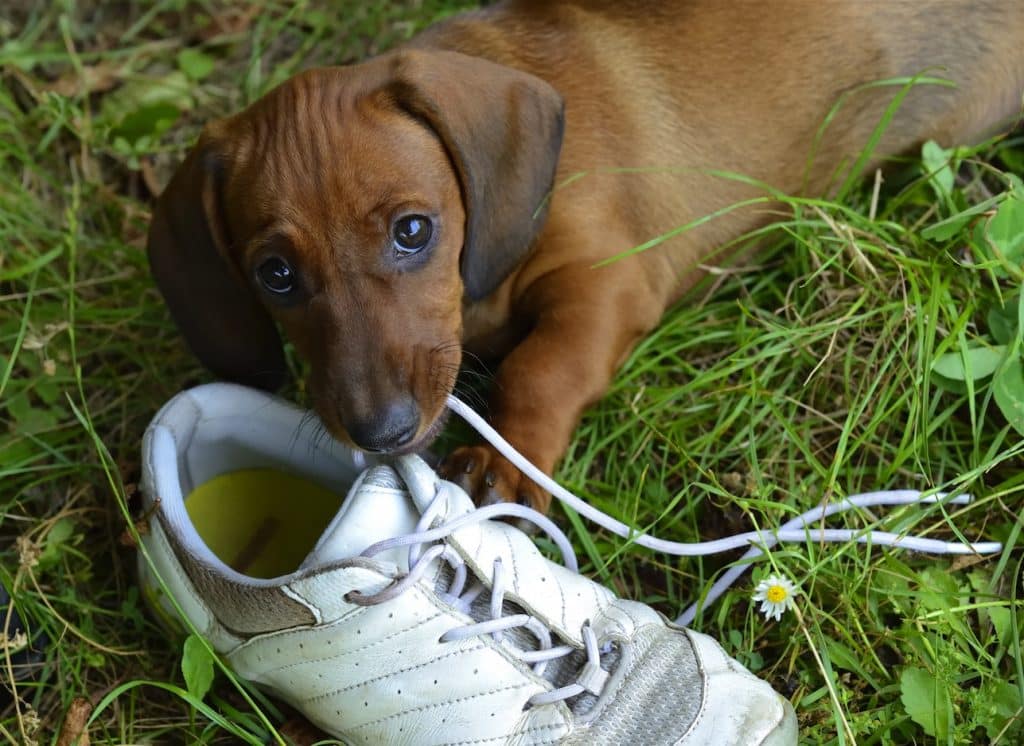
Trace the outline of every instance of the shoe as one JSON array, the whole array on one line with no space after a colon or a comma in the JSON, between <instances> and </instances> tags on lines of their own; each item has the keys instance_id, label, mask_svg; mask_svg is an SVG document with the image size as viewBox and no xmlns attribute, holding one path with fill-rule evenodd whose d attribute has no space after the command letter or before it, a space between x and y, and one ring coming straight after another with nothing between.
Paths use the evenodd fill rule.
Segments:
<instances>
[{"instance_id":1,"label":"shoe","mask_svg":"<svg viewBox=\"0 0 1024 746\"><path fill-rule=\"evenodd\" d=\"M510 504L476 508L465 492L440 478L416 455L377 464L323 436L310 416L267 394L229 384L208 384L177 395L156 415L144 438L143 493L150 526L142 535L141 580L145 595L169 624L179 618L163 588L238 675L296 708L318 727L349 744L572 744L787 745L797 743L796 719L790 704L725 653L711 637L673 625L646 605L616 598L610 591L578 574L570 545L553 523L526 507ZM498 517L536 522L562 552L563 564L547 560L527 534Z\"/></svg>"}]
</instances>

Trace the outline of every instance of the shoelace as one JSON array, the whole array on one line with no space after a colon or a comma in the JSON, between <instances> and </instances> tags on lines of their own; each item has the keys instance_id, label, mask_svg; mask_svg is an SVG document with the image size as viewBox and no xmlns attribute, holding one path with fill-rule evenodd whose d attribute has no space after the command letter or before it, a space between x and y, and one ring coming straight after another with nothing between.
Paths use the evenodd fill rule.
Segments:
<instances>
[{"instance_id":1,"label":"shoelace","mask_svg":"<svg viewBox=\"0 0 1024 746\"><path fill-rule=\"evenodd\" d=\"M539 486L580 514L609 531L641 546L676 556L704 556L749 546L743 557L714 584L699 602L694 602L676 621L684 626L694 619L699 608L707 608L749 568L754 560L778 542L858 542L935 554L993 554L1002 551L1002 544L997 542L958 543L872 530L809 528L810 524L845 511L870 507L915 504L969 504L972 498L968 495L927 494L912 490L883 491L851 496L832 503L816 507L785 523L779 529L748 532L713 541L688 543L669 541L645 534L598 510L562 487L527 460L467 405L453 395L449 395L446 406L461 417L523 473Z\"/></svg>"},{"instance_id":2,"label":"shoelace","mask_svg":"<svg viewBox=\"0 0 1024 746\"><path fill-rule=\"evenodd\" d=\"M663 540L640 532L593 507L552 480L521 455L467 405L450 395L447 404L534 482L573 509L604 528L641 546L679 556L707 556L747 546L749 550L710 587L699 605L707 608L749 568L753 560L780 542L859 542L936 554L991 554L1002 550L1000 542L958 543L870 530L808 528L810 523L856 508L914 504L968 504L972 498L967 495L926 494L915 491L883 491L853 496L809 510L774 530L752 531L713 541L686 543ZM550 519L531 508L510 502L481 507L440 525L431 527L448 503L446 490L459 488L439 481L413 532L374 543L360 554L367 559L384 551L408 546L408 572L377 593L367 595L357 590L346 593L345 601L366 607L394 599L416 584L436 559L444 560L452 569L452 580L441 599L467 616L474 601L488 588L476 578L467 587L468 572L461 556L444 539L465 526L497 518L516 518L530 521L548 535L562 555L564 566L578 573L578 563L569 539ZM550 629L540 620L526 613L504 615L505 572L499 557L492 565L490 619L451 629L439 639L445 643L489 634L498 644L505 641L505 632L522 627L537 639L538 650L523 650L510 644L505 647L541 676L550 662L577 652L575 647L564 644L554 645ZM532 706L554 703L588 692L599 696L610 673L601 667L602 650L589 622L580 629L587 659L573 683L532 696L527 703ZM694 619L700 606L695 602L676 621L684 626ZM411 491L418 486L406 483Z\"/></svg>"},{"instance_id":3,"label":"shoelace","mask_svg":"<svg viewBox=\"0 0 1024 746\"><path fill-rule=\"evenodd\" d=\"M533 509L513 503L498 504L480 508L438 526L431 527L448 503L446 489L458 489L451 485L437 483L434 495L423 512L413 532L377 542L363 551L360 556L367 558L388 550L408 546L408 573L377 593L367 595L355 589L345 595L345 601L364 606L376 605L393 599L405 592L420 580L435 560L444 560L451 568L453 576L448 588L441 598L448 605L469 616L472 604L487 588L479 579L467 585L466 564L452 546L442 540L463 527L495 518L515 518L530 521L544 531L560 550L565 566L578 573L578 564L570 542L563 532L549 519ZM542 677L548 663L576 652L577 648L565 644L553 645L551 630L540 619L525 613L505 615L504 608L506 578L501 558L493 562L489 607L490 619L451 629L439 638L442 643L488 635L525 663L532 665L535 674ZM601 649L593 629L586 622L580 630L587 659L573 683L534 695L527 701L530 706L550 704L587 692L600 696L609 674L601 665ZM507 642L505 633L520 627L529 631L537 640L538 650L524 650ZM406 484L411 491L417 488L414 484Z\"/></svg>"}]
</instances>

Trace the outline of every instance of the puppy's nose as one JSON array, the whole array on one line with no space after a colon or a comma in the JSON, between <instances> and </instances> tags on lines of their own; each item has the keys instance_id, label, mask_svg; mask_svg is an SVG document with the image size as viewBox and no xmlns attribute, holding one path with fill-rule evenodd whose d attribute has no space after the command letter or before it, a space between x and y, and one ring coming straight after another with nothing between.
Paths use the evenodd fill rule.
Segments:
<instances>
[{"instance_id":1,"label":"puppy's nose","mask_svg":"<svg viewBox=\"0 0 1024 746\"><path fill-rule=\"evenodd\" d=\"M349 423L346 428L353 442L362 449L373 452L385 452L397 449L409 443L416 434L420 421L420 414L415 401L411 397L398 399L379 411L370 419Z\"/></svg>"}]
</instances>

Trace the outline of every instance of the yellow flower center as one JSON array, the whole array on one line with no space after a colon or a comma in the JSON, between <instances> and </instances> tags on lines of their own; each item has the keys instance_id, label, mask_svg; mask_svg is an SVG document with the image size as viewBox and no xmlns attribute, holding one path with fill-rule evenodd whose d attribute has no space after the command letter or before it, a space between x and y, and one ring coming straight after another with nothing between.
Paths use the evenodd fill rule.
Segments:
<instances>
[{"instance_id":1,"label":"yellow flower center","mask_svg":"<svg viewBox=\"0 0 1024 746\"><path fill-rule=\"evenodd\" d=\"M788 596L786 589L778 585L773 585L768 588L766 595L767 600L773 603L780 603L786 600Z\"/></svg>"}]
</instances>

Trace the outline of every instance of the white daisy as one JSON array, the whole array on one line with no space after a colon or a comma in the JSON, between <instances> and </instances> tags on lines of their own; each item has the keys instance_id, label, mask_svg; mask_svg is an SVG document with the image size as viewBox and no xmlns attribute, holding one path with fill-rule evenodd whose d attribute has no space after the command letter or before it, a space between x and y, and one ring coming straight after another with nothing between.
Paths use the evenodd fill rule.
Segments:
<instances>
[{"instance_id":1,"label":"white daisy","mask_svg":"<svg viewBox=\"0 0 1024 746\"><path fill-rule=\"evenodd\" d=\"M778 622L781 618L782 614L793 606L797 588L795 584L787 578L774 575L770 575L758 583L752 598L756 602L761 602L759 611L767 618L773 618Z\"/></svg>"}]
</instances>

